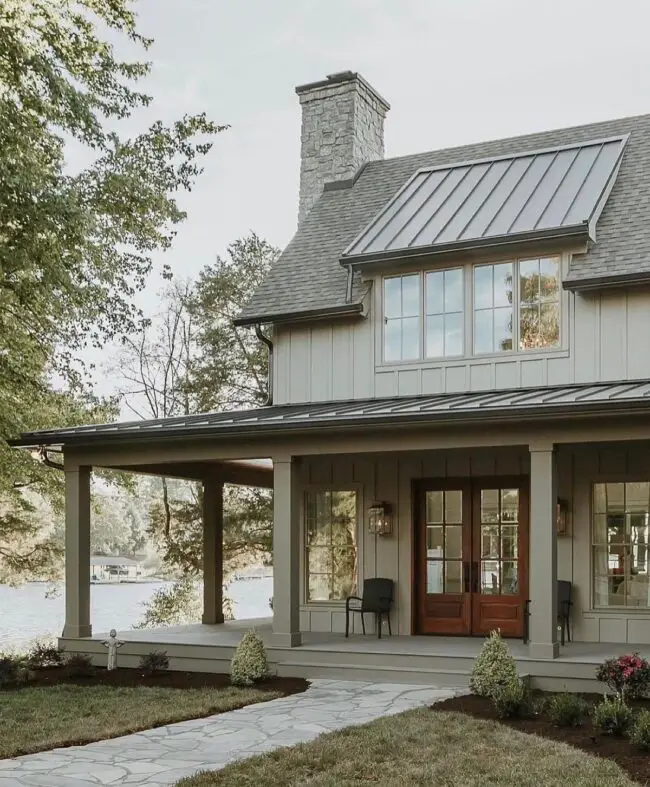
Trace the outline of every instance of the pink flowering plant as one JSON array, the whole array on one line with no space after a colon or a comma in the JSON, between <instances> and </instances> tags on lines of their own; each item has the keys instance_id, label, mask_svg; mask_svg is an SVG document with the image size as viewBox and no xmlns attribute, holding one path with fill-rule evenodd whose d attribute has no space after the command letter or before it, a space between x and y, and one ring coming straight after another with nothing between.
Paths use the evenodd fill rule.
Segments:
<instances>
[{"instance_id":1,"label":"pink flowering plant","mask_svg":"<svg viewBox=\"0 0 650 787\"><path fill-rule=\"evenodd\" d=\"M629 655L623 655L617 658L606 660L597 670L597 679L605 684L622 699L640 697L645 695L650 688L650 663L636 653Z\"/></svg>"}]
</instances>

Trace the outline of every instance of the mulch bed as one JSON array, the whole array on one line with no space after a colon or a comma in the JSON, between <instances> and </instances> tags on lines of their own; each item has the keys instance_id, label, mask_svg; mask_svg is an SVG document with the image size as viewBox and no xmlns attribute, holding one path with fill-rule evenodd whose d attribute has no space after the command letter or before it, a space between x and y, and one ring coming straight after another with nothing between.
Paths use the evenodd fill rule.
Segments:
<instances>
[{"instance_id":1,"label":"mulch bed","mask_svg":"<svg viewBox=\"0 0 650 787\"><path fill-rule=\"evenodd\" d=\"M533 734L580 748L590 754L607 758L613 760L635 780L643 785L650 784L650 754L639 751L625 738L604 735L594 729L590 719L586 719L582 726L574 728L568 727L556 727L542 714L531 718L519 719L499 719L490 701L486 698L470 695L453 698L436 704L431 709L437 711L455 711L477 718L496 721L524 733ZM595 694L582 694L583 698L593 705L603 700L603 695ZM631 707L650 709L650 700L630 701Z\"/></svg>"},{"instance_id":2,"label":"mulch bed","mask_svg":"<svg viewBox=\"0 0 650 787\"><path fill-rule=\"evenodd\" d=\"M148 675L136 668L119 668L109 671L104 668L96 668L91 676L72 676L65 666L34 671L25 686L43 686L64 683L83 686L96 685L106 685L123 687L144 686L184 689L216 688L229 687L231 683L229 674L168 671ZM266 680L255 684L256 689L281 692L285 696L302 692L308 688L308 682L301 678L271 677Z\"/></svg>"}]
</instances>

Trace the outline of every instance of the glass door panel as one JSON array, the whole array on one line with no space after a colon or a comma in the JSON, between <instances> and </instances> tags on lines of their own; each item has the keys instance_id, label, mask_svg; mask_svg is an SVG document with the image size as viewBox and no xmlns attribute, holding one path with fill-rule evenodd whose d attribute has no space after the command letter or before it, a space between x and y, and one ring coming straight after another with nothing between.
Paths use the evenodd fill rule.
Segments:
<instances>
[{"instance_id":1,"label":"glass door panel","mask_svg":"<svg viewBox=\"0 0 650 787\"><path fill-rule=\"evenodd\" d=\"M481 553L479 586L481 594L504 595L515 595L519 593L518 572L519 513L519 489L515 488L480 489L480 549Z\"/></svg>"},{"instance_id":2,"label":"glass door panel","mask_svg":"<svg viewBox=\"0 0 650 787\"><path fill-rule=\"evenodd\" d=\"M427 577L427 593L462 593L464 548L463 543L463 490L431 490L426 492L425 510Z\"/></svg>"}]
</instances>

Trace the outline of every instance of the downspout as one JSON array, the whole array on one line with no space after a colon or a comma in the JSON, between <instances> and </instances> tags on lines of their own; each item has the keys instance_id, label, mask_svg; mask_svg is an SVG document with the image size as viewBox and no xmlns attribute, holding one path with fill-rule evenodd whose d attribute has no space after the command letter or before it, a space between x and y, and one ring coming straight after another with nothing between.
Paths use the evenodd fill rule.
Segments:
<instances>
[{"instance_id":1,"label":"downspout","mask_svg":"<svg viewBox=\"0 0 650 787\"><path fill-rule=\"evenodd\" d=\"M267 346L268 352L268 380L267 384L268 388L266 405L270 407L273 403L273 370L274 372L273 356L274 346L272 340L262 332L260 324L256 323L254 327L257 338Z\"/></svg>"},{"instance_id":2,"label":"downspout","mask_svg":"<svg viewBox=\"0 0 650 787\"><path fill-rule=\"evenodd\" d=\"M346 301L346 303L351 303L352 297L353 275L352 265L349 265L347 271Z\"/></svg>"}]
</instances>

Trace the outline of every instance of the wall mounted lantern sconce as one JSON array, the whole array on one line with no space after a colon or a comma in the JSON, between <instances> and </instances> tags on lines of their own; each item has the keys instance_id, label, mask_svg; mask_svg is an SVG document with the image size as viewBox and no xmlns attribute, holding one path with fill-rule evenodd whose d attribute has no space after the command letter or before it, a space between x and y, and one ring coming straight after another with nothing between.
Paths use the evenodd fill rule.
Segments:
<instances>
[{"instance_id":1,"label":"wall mounted lantern sconce","mask_svg":"<svg viewBox=\"0 0 650 787\"><path fill-rule=\"evenodd\" d=\"M558 536L564 536L568 535L568 505L566 500L558 498L556 509L556 531Z\"/></svg>"},{"instance_id":2,"label":"wall mounted lantern sconce","mask_svg":"<svg viewBox=\"0 0 650 787\"><path fill-rule=\"evenodd\" d=\"M383 536L392 534L393 528L393 519L390 504L385 502L373 502L368 509L368 524L370 533Z\"/></svg>"}]
</instances>

